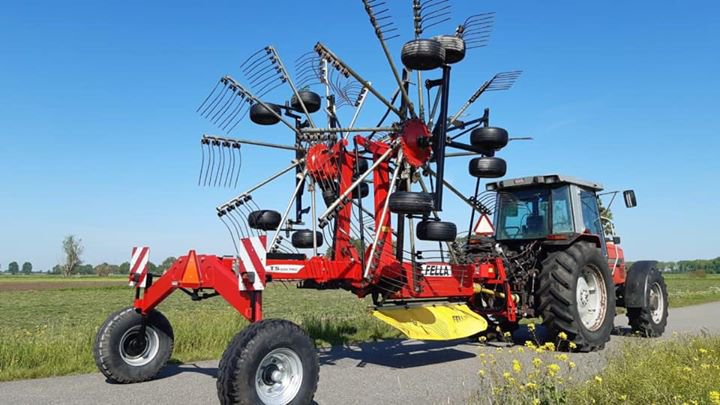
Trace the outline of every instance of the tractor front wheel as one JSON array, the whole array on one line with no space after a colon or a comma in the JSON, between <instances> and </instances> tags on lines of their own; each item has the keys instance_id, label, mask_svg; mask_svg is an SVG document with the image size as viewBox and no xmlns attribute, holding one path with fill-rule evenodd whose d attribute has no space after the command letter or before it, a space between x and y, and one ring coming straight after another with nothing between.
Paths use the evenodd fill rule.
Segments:
<instances>
[{"instance_id":1,"label":"tractor front wheel","mask_svg":"<svg viewBox=\"0 0 720 405\"><path fill-rule=\"evenodd\" d=\"M648 292L647 299L644 306L639 308L627 308L627 314L630 326L633 332L645 337L660 337L664 332L667 324L668 310L668 294L666 284L662 275L657 269L652 269L647 278Z\"/></svg>"},{"instance_id":2,"label":"tractor front wheel","mask_svg":"<svg viewBox=\"0 0 720 405\"><path fill-rule=\"evenodd\" d=\"M169 360L173 350L174 338L172 327L167 319L158 311L154 310L144 317L133 308L129 307L112 314L101 327L96 337L93 352L97 367L109 380L119 383L133 383L145 381L154 378L160 370Z\"/></svg>"},{"instance_id":3,"label":"tractor front wheel","mask_svg":"<svg viewBox=\"0 0 720 405\"><path fill-rule=\"evenodd\" d=\"M310 404L314 396L319 378L319 359L313 342L303 329L291 322L284 320L264 320L252 324L236 335L224 353L220 361L217 382L218 396L222 404Z\"/></svg>"},{"instance_id":4,"label":"tractor front wheel","mask_svg":"<svg viewBox=\"0 0 720 405\"><path fill-rule=\"evenodd\" d=\"M613 327L616 306L613 283L611 274L606 261L597 247L587 242L577 242L564 250L550 254L543 262L539 280L538 296L539 300L539 310L543 318L543 324L548 330L550 336L553 340L562 332L566 334L571 345L560 344L559 350L573 348L578 351L586 352L602 349L609 340Z\"/></svg>"}]
</instances>

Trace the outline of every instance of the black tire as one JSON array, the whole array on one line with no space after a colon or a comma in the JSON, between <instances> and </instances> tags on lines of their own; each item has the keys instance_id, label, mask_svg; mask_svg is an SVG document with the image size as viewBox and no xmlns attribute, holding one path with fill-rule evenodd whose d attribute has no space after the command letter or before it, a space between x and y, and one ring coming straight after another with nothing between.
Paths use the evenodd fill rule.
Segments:
<instances>
[{"instance_id":1,"label":"black tire","mask_svg":"<svg viewBox=\"0 0 720 405\"><path fill-rule=\"evenodd\" d=\"M502 177L506 174L507 168L506 161L500 158L494 157L480 157L470 160L468 168L470 175L480 178L497 178Z\"/></svg>"},{"instance_id":2,"label":"black tire","mask_svg":"<svg viewBox=\"0 0 720 405\"><path fill-rule=\"evenodd\" d=\"M321 97L316 93L309 91L298 91L299 96L308 112L309 113L314 113L320 110L321 106ZM295 95L293 95L290 101L290 106L294 109L300 112L303 112L302 106Z\"/></svg>"},{"instance_id":3,"label":"black tire","mask_svg":"<svg viewBox=\"0 0 720 405\"><path fill-rule=\"evenodd\" d=\"M168 320L156 309L147 314L145 335L143 339L139 339L143 318L134 308L130 307L116 312L109 316L97 333L93 349L93 353L97 367L108 380L119 383L135 383L149 380L154 378L171 357L174 343L174 336L172 328Z\"/></svg>"},{"instance_id":4,"label":"black tire","mask_svg":"<svg viewBox=\"0 0 720 405\"><path fill-rule=\"evenodd\" d=\"M660 337L664 332L667 324L668 310L668 296L666 283L662 275L658 270L653 268L648 275L647 281L648 289L648 299L644 307L638 308L627 308L627 316L633 333L637 333L645 337Z\"/></svg>"},{"instance_id":5,"label":"black tire","mask_svg":"<svg viewBox=\"0 0 720 405\"><path fill-rule=\"evenodd\" d=\"M439 42L445 50L445 63L450 64L458 63L464 59L466 52L465 42L463 39L453 35L442 35L433 37L432 39Z\"/></svg>"},{"instance_id":6,"label":"black tire","mask_svg":"<svg viewBox=\"0 0 720 405\"><path fill-rule=\"evenodd\" d=\"M354 170L355 175L360 175L364 173L368 170L369 166L368 161L365 159L359 158L361 159L358 159L356 167L353 168Z\"/></svg>"},{"instance_id":7,"label":"black tire","mask_svg":"<svg viewBox=\"0 0 720 405\"><path fill-rule=\"evenodd\" d=\"M323 201L324 201L326 206L329 207L338 197L337 193L332 189L327 189L322 191L322 195Z\"/></svg>"},{"instance_id":8,"label":"black tire","mask_svg":"<svg viewBox=\"0 0 720 405\"><path fill-rule=\"evenodd\" d=\"M364 198L368 196L369 194L369 186L366 182L361 182L352 192L352 198L356 199L360 198Z\"/></svg>"},{"instance_id":9,"label":"black tire","mask_svg":"<svg viewBox=\"0 0 720 405\"><path fill-rule=\"evenodd\" d=\"M279 226L281 221L281 217L280 213L272 210L260 210L251 212L248 216L248 223L251 228L265 231L272 230L276 230Z\"/></svg>"},{"instance_id":10,"label":"black tire","mask_svg":"<svg viewBox=\"0 0 720 405\"><path fill-rule=\"evenodd\" d=\"M421 240L447 242L454 242L457 236L457 229L455 223L448 222L425 220L426 221L421 221L417 224L416 233L417 238Z\"/></svg>"},{"instance_id":11,"label":"black tire","mask_svg":"<svg viewBox=\"0 0 720 405\"><path fill-rule=\"evenodd\" d=\"M389 206L389 210L394 213L405 214L429 214L434 208L434 198L433 194L421 192L397 191L390 195Z\"/></svg>"},{"instance_id":12,"label":"black tire","mask_svg":"<svg viewBox=\"0 0 720 405\"><path fill-rule=\"evenodd\" d=\"M270 365L262 371L263 360L277 350L288 350L296 356L302 366L301 379L297 393L286 401L277 401L277 403L298 404L311 404L319 381L319 359L312 341L303 329L289 321L283 320L264 320L252 324L235 336L220 360L217 381L218 396L221 404L245 404L252 405L273 402L263 401L262 394L258 395L257 384L269 384L267 371L274 366ZM256 382L257 378L261 376L261 380Z\"/></svg>"},{"instance_id":13,"label":"black tire","mask_svg":"<svg viewBox=\"0 0 720 405\"><path fill-rule=\"evenodd\" d=\"M445 49L441 43L435 40L429 39L418 39L407 42L402 48L401 59L404 65L411 70L418 70L422 71L431 70L441 67L445 62Z\"/></svg>"},{"instance_id":14,"label":"black tire","mask_svg":"<svg viewBox=\"0 0 720 405\"><path fill-rule=\"evenodd\" d=\"M495 151L502 149L509 143L509 135L506 129L494 127L480 127L475 129L471 132L470 139L472 145L484 149Z\"/></svg>"},{"instance_id":15,"label":"black tire","mask_svg":"<svg viewBox=\"0 0 720 405\"><path fill-rule=\"evenodd\" d=\"M274 104L270 103L264 103L270 108L267 108L263 105L259 103L256 103L251 106L249 114L252 122L259 125L272 125L277 124L281 119L270 111L273 111L279 115L281 115L281 111L280 107Z\"/></svg>"},{"instance_id":16,"label":"black tire","mask_svg":"<svg viewBox=\"0 0 720 405\"><path fill-rule=\"evenodd\" d=\"M577 351L587 352L602 349L609 340L612 331L616 307L614 288L612 277L605 258L594 244L583 242L577 242L564 250L550 254L542 263L537 292L538 313L542 315L544 325L547 329L551 341L557 340L558 335L562 332L566 334L569 342L574 342ZM583 304L578 302L578 280L582 277L584 282L589 274L599 278L595 281L595 292L598 298L596 319L591 318L587 320L591 325L584 323L580 311ZM562 341L558 348L562 350L570 350L570 345ZM595 298L589 292L585 297L588 303Z\"/></svg>"},{"instance_id":17,"label":"black tire","mask_svg":"<svg viewBox=\"0 0 720 405\"><path fill-rule=\"evenodd\" d=\"M313 234L315 234L315 238L316 246L320 247L323 243L323 237L322 233L318 231L314 232L311 230L298 230L291 235L291 241L293 246L299 249L304 249L313 248Z\"/></svg>"}]
</instances>

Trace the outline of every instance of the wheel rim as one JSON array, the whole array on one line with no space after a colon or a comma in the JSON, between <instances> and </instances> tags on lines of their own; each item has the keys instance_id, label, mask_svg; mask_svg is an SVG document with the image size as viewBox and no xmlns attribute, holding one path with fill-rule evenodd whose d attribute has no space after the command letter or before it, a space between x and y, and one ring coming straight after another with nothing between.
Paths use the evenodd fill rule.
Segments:
<instances>
[{"instance_id":1,"label":"wheel rim","mask_svg":"<svg viewBox=\"0 0 720 405\"><path fill-rule=\"evenodd\" d=\"M649 301L650 312L653 323L658 324L661 322L664 314L665 307L665 303L664 296L662 292L661 286L657 282L652 285L650 290Z\"/></svg>"},{"instance_id":2,"label":"wheel rim","mask_svg":"<svg viewBox=\"0 0 720 405\"><path fill-rule=\"evenodd\" d=\"M140 332L140 326L135 326L124 333L120 340L119 347L120 356L126 364L137 367L149 364L156 356L159 350L159 337L157 333L152 327L147 326L143 337Z\"/></svg>"},{"instance_id":3,"label":"wheel rim","mask_svg":"<svg viewBox=\"0 0 720 405\"><path fill-rule=\"evenodd\" d=\"M607 303L607 293L603 276L600 270L593 266L586 266L578 278L577 283L576 295L577 309L584 327L591 331L594 331L600 328L605 318Z\"/></svg>"},{"instance_id":4,"label":"wheel rim","mask_svg":"<svg viewBox=\"0 0 720 405\"><path fill-rule=\"evenodd\" d=\"M267 354L262 360L257 370L255 379L256 391L260 400L265 404L279 405L283 405L287 404L293 400L299 391L302 384L303 376L303 367L300 358L296 352L287 348L278 348Z\"/></svg>"}]
</instances>

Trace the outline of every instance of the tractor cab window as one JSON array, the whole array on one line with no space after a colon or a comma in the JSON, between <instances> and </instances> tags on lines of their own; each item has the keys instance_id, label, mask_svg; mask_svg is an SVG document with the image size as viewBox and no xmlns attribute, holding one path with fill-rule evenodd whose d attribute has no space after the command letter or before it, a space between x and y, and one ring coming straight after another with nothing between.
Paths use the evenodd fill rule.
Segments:
<instances>
[{"instance_id":1,"label":"tractor cab window","mask_svg":"<svg viewBox=\"0 0 720 405\"><path fill-rule=\"evenodd\" d=\"M574 232L570 193L570 188L566 185L552 190L552 233L556 234L569 233Z\"/></svg>"},{"instance_id":2,"label":"tractor cab window","mask_svg":"<svg viewBox=\"0 0 720 405\"><path fill-rule=\"evenodd\" d=\"M548 213L550 196L549 190L527 189L523 189L515 191L498 193L498 205L496 222L496 237L501 240L542 238L548 234L549 226L549 217Z\"/></svg>"},{"instance_id":3,"label":"tractor cab window","mask_svg":"<svg viewBox=\"0 0 720 405\"><path fill-rule=\"evenodd\" d=\"M603 236L603 233L596 195L592 192L581 189L580 194L581 206L584 230L588 230L591 234Z\"/></svg>"}]
</instances>

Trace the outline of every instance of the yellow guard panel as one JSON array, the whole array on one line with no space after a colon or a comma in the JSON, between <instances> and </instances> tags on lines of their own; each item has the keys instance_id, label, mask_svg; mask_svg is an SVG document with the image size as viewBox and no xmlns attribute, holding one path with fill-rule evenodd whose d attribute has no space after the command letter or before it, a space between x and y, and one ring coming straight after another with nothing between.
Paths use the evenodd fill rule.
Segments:
<instances>
[{"instance_id":1,"label":"yellow guard panel","mask_svg":"<svg viewBox=\"0 0 720 405\"><path fill-rule=\"evenodd\" d=\"M475 313L466 304L453 304L447 303L424 306L408 307L385 307L377 308L372 312L374 316L399 330L411 339L424 340L452 340L471 336L487 329L488 323L483 317Z\"/></svg>"}]
</instances>

